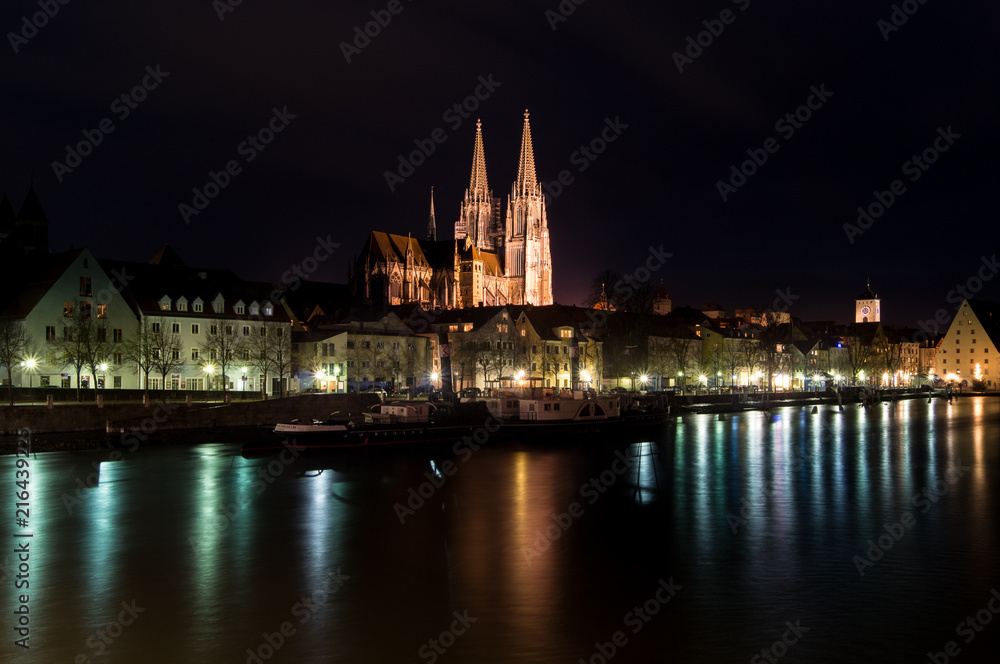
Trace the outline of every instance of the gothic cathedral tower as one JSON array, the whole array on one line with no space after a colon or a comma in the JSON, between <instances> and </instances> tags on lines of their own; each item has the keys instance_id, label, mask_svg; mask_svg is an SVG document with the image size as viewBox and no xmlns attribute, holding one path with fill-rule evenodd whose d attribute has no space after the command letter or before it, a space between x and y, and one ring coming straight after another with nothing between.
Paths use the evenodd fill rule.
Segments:
<instances>
[{"instance_id":1,"label":"gothic cathedral tower","mask_svg":"<svg viewBox=\"0 0 1000 664\"><path fill-rule=\"evenodd\" d=\"M512 304L552 305L551 259L548 228L543 193L536 176L529 120L527 109L524 114L524 122L517 180L514 184L508 202L504 238L504 265L510 288L510 300Z\"/></svg>"},{"instance_id":2,"label":"gothic cathedral tower","mask_svg":"<svg viewBox=\"0 0 1000 664\"><path fill-rule=\"evenodd\" d=\"M856 323L880 322L880 300L877 295L871 289L869 284L866 289L856 300Z\"/></svg>"},{"instance_id":3,"label":"gothic cathedral tower","mask_svg":"<svg viewBox=\"0 0 1000 664\"><path fill-rule=\"evenodd\" d=\"M481 250L495 251L494 243L496 238L499 221L499 205L494 199L488 185L481 125L481 121L477 121L477 125L470 183L461 206L460 218L455 225L455 239L462 239L468 236L474 246Z\"/></svg>"}]
</instances>

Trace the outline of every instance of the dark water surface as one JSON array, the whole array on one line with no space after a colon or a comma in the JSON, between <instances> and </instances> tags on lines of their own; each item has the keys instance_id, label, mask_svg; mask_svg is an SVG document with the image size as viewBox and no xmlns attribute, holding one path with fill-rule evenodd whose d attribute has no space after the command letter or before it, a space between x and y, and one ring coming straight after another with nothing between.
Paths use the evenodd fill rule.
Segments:
<instances>
[{"instance_id":1,"label":"dark water surface","mask_svg":"<svg viewBox=\"0 0 1000 664\"><path fill-rule=\"evenodd\" d=\"M500 443L451 454L401 452L363 460L347 470L331 459L235 459L240 444L140 449L113 463L106 453L43 453L30 460L30 526L15 526L15 458L0 459L8 515L1 520L1 662L248 662L248 648L263 662L811 662L924 662L953 642L948 662L998 661L1000 607L1000 565L1000 399L966 398L956 403L911 401L859 410L788 408L728 417L686 416L653 440L534 444ZM14 646L18 593L29 594L30 651ZM17 553L21 532L30 532L30 589L16 591ZM97 487L76 489L93 481L93 461L101 467Z\"/></svg>"}]
</instances>

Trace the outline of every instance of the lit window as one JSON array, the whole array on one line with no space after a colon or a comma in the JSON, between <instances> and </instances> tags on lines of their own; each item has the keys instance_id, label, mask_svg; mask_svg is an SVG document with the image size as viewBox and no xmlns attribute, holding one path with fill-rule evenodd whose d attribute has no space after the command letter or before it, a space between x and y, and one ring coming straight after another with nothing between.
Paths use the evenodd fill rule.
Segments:
<instances>
[{"instance_id":1,"label":"lit window","mask_svg":"<svg viewBox=\"0 0 1000 664\"><path fill-rule=\"evenodd\" d=\"M272 316L273 314L273 309L272 305L269 304L264 306L264 315L267 316Z\"/></svg>"},{"instance_id":2,"label":"lit window","mask_svg":"<svg viewBox=\"0 0 1000 664\"><path fill-rule=\"evenodd\" d=\"M187 302L185 301L180 301L177 303L177 307L178 311L187 311Z\"/></svg>"},{"instance_id":3,"label":"lit window","mask_svg":"<svg viewBox=\"0 0 1000 664\"><path fill-rule=\"evenodd\" d=\"M107 304L97 304L97 318L107 318Z\"/></svg>"},{"instance_id":4,"label":"lit window","mask_svg":"<svg viewBox=\"0 0 1000 664\"><path fill-rule=\"evenodd\" d=\"M74 314L74 302L64 302L64 317L72 317Z\"/></svg>"}]
</instances>

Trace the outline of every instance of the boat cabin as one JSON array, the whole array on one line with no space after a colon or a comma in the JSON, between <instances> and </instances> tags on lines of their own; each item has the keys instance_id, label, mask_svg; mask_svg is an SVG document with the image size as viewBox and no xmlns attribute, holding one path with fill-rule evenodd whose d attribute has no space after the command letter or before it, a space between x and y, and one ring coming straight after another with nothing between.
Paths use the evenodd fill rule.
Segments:
<instances>
[{"instance_id":1,"label":"boat cabin","mask_svg":"<svg viewBox=\"0 0 1000 664\"><path fill-rule=\"evenodd\" d=\"M390 404L384 404L380 406L380 414L385 417L388 421L402 424L415 423L425 423L429 421L431 412L434 407L430 402L395 402Z\"/></svg>"}]
</instances>

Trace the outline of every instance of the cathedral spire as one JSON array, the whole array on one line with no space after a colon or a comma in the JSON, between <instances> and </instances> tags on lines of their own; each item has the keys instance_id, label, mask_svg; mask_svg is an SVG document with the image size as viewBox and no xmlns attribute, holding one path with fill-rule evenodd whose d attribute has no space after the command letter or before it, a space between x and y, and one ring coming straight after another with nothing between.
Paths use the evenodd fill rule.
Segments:
<instances>
[{"instance_id":1,"label":"cathedral spire","mask_svg":"<svg viewBox=\"0 0 1000 664\"><path fill-rule=\"evenodd\" d=\"M433 184L431 187L429 219L428 224L428 239L432 241L436 241L436 227L434 207L434 195Z\"/></svg>"},{"instance_id":2,"label":"cathedral spire","mask_svg":"<svg viewBox=\"0 0 1000 664\"><path fill-rule=\"evenodd\" d=\"M529 111L526 109L524 113L524 121L522 139L517 181L515 187L516 192L522 194L527 194L534 193L537 188L537 182L529 120Z\"/></svg>"},{"instance_id":3,"label":"cathedral spire","mask_svg":"<svg viewBox=\"0 0 1000 664\"><path fill-rule=\"evenodd\" d=\"M470 179L469 192L475 200L484 200L488 201L490 197L488 184L481 125L481 120L477 120L477 125L474 149L472 168Z\"/></svg>"}]
</instances>

